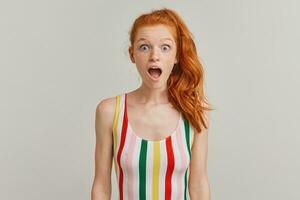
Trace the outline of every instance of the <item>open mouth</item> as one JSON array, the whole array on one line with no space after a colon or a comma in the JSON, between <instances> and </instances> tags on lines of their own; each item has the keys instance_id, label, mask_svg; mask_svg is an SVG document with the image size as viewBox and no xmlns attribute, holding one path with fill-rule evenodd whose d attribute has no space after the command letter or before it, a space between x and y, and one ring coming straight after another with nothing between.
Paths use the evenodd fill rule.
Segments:
<instances>
[{"instance_id":1,"label":"open mouth","mask_svg":"<svg viewBox=\"0 0 300 200\"><path fill-rule=\"evenodd\" d=\"M154 67L156 68L152 67L148 69L148 74L149 72L150 76L156 79L159 78L162 73L162 70L159 68L158 68Z\"/></svg>"}]
</instances>

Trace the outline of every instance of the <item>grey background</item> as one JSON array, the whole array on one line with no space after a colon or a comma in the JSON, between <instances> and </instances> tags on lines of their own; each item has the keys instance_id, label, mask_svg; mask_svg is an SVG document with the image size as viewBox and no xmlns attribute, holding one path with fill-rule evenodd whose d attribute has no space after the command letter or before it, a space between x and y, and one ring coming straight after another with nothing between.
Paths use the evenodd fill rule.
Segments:
<instances>
[{"instance_id":1,"label":"grey background","mask_svg":"<svg viewBox=\"0 0 300 200\"><path fill-rule=\"evenodd\" d=\"M94 147L95 143L94 116L96 106L102 99L135 89L141 82L134 65L130 63L127 51L128 45L128 32L135 17L154 8L168 7L177 11L193 33L199 55L205 67L205 90L210 101L216 109L211 115L208 160L208 174L211 186L212 200L263 200L300 199L299 188L300 183L299 136L300 103L299 86L299 48L300 44L299 11L300 2L295 0L249 0L171 1L106 1L42 0L15 1L0 1L0 95L0 199L15 200L90 199L90 193L94 172ZM113 184L113 200L117 193L116 181L112 170Z\"/></svg>"}]
</instances>

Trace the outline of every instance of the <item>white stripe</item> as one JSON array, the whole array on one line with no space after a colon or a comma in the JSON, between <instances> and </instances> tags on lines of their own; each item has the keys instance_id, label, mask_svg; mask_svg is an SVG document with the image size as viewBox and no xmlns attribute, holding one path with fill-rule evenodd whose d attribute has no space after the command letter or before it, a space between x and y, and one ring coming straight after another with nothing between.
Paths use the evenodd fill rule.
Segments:
<instances>
[{"instance_id":1,"label":"white stripe","mask_svg":"<svg viewBox=\"0 0 300 200\"><path fill-rule=\"evenodd\" d=\"M191 149L192 145L192 141L194 134L194 132L192 126L190 122L188 122L189 124L190 136L189 134L190 138L190 152L192 155ZM190 172L190 166L191 156L189 159L189 165L187 175L188 173L187 178L187 183L189 182ZM190 197L188 187L187 190L187 200L190 200Z\"/></svg>"},{"instance_id":2,"label":"white stripe","mask_svg":"<svg viewBox=\"0 0 300 200\"><path fill-rule=\"evenodd\" d=\"M135 156L133 156L132 164L133 170L133 187L134 185L133 194L133 200L139 200L139 158L141 146L141 140L138 138L136 138L136 142L137 142L135 146L134 152L133 152Z\"/></svg>"},{"instance_id":3,"label":"white stripe","mask_svg":"<svg viewBox=\"0 0 300 200\"><path fill-rule=\"evenodd\" d=\"M128 194L128 169L125 162L128 155L128 149L129 147L131 134L128 134L127 132L124 145L121 155L120 161L123 172L123 199L126 200L128 199L127 192Z\"/></svg>"},{"instance_id":4,"label":"white stripe","mask_svg":"<svg viewBox=\"0 0 300 200\"><path fill-rule=\"evenodd\" d=\"M147 144L147 151L146 168L146 199L152 199L152 185L153 167L153 143L148 141Z\"/></svg>"},{"instance_id":5,"label":"white stripe","mask_svg":"<svg viewBox=\"0 0 300 200\"><path fill-rule=\"evenodd\" d=\"M177 139L177 132L176 134L172 136L172 145L174 156L174 170L172 176L172 190L171 199L175 199L175 200L180 199L182 198L178 197L178 191L182 188L178 188L178 176L180 171L181 165L180 153L178 148Z\"/></svg>"},{"instance_id":6,"label":"white stripe","mask_svg":"<svg viewBox=\"0 0 300 200\"><path fill-rule=\"evenodd\" d=\"M186 136L185 127L185 122L183 121L180 126L180 130L182 134L182 139L184 151L184 154L188 161L189 157L188 159L189 154L187 148Z\"/></svg>"},{"instance_id":7,"label":"white stripe","mask_svg":"<svg viewBox=\"0 0 300 200\"><path fill-rule=\"evenodd\" d=\"M160 162L159 179L159 199L165 199L165 180L167 168L167 157L166 144L166 140L162 140L160 143Z\"/></svg>"}]
</instances>

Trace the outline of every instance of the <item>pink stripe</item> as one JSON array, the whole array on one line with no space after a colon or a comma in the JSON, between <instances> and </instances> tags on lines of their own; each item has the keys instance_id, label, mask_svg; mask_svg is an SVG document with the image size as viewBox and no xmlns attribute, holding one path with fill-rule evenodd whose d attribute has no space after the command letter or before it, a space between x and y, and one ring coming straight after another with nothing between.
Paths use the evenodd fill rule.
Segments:
<instances>
[{"instance_id":1,"label":"pink stripe","mask_svg":"<svg viewBox=\"0 0 300 200\"><path fill-rule=\"evenodd\" d=\"M182 134L185 134L180 131L183 129L179 128L176 134L177 143L179 147L178 149L180 154L181 162L181 166L182 170L184 165L185 166L187 162L187 158L185 153L184 152L185 146L184 148ZM182 197L183 196L184 188L184 181L185 170L182 171L182 172L178 174L178 177L177 177L179 181L177 181L178 197Z\"/></svg>"},{"instance_id":2,"label":"pink stripe","mask_svg":"<svg viewBox=\"0 0 300 200\"><path fill-rule=\"evenodd\" d=\"M134 154L134 150L136 143L136 138L134 134L131 134L130 142L129 144L128 155L125 161L126 162L126 166L128 166L128 198L129 200L132 199L133 199L133 171L132 162ZM127 131L131 131L130 129Z\"/></svg>"}]
</instances>

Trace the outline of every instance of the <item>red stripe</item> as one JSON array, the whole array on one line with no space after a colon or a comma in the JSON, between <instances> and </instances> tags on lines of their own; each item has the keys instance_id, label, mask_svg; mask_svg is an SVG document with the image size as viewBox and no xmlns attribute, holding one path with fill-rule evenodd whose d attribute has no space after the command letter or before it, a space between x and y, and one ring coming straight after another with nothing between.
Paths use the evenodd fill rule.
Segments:
<instances>
[{"instance_id":1,"label":"red stripe","mask_svg":"<svg viewBox=\"0 0 300 200\"><path fill-rule=\"evenodd\" d=\"M166 139L166 145L168 161L167 168L166 176L165 181L165 200L171 200L172 187L171 182L173 172L174 168L174 156L173 152L172 145L171 137L170 137Z\"/></svg>"},{"instance_id":2,"label":"red stripe","mask_svg":"<svg viewBox=\"0 0 300 200\"><path fill-rule=\"evenodd\" d=\"M125 97L125 108L123 117L123 121L122 128L120 144L117 155L117 161L120 174L119 175L119 190L120 200L123 200L123 171L121 167L120 160L121 154L124 147L125 140L127 132L127 125L128 120L127 118L127 114L126 101L126 95Z\"/></svg>"}]
</instances>

